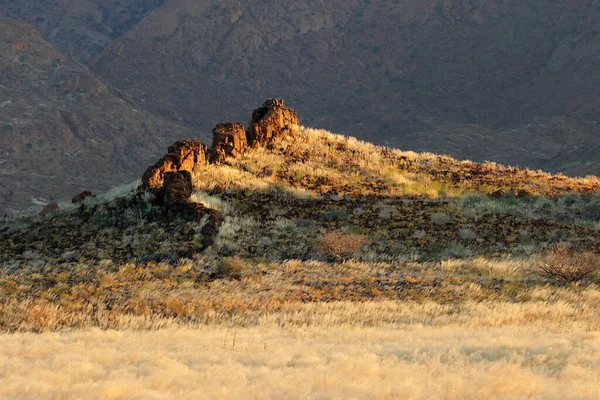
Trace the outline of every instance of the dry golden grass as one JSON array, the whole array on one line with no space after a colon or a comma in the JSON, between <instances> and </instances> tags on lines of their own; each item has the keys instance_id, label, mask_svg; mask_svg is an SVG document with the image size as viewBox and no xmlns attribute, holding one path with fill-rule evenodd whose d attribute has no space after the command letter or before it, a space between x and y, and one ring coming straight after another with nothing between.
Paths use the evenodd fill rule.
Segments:
<instances>
[{"instance_id":1,"label":"dry golden grass","mask_svg":"<svg viewBox=\"0 0 600 400\"><path fill-rule=\"evenodd\" d=\"M597 319L591 315L584 319L576 308L562 304L549 305L543 302L533 305L468 302L462 306L389 302L376 303L319 303L286 306L280 313L265 315L252 327L210 325L191 329L166 323L163 329L148 331L81 330L73 332L0 335L0 397L5 398L193 399L202 398L236 398L477 399L596 399L600 394L600 333Z\"/></svg>"},{"instance_id":2,"label":"dry golden grass","mask_svg":"<svg viewBox=\"0 0 600 400\"><path fill-rule=\"evenodd\" d=\"M251 149L240 157L227 159L224 165L199 166L195 172L197 186L202 190L211 190L215 188L265 188L270 182L279 181L285 184L321 193L374 194L393 196L455 197L468 193L487 193L494 188L515 192L524 188L535 194L555 196L571 192L590 193L600 189L600 179L596 177L574 178L515 167L507 167L491 162L479 164L468 161L458 161L446 156L440 156L429 153L418 153L388 148L322 130L302 127L295 139L287 138L272 151L263 148Z\"/></svg>"}]
</instances>

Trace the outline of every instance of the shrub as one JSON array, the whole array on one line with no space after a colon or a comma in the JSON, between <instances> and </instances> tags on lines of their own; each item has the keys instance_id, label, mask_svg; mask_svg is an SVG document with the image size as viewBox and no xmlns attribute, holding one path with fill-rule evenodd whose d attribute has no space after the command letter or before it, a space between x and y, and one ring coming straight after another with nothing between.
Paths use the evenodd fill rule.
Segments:
<instances>
[{"instance_id":1,"label":"shrub","mask_svg":"<svg viewBox=\"0 0 600 400\"><path fill-rule=\"evenodd\" d=\"M342 231L332 231L321 235L320 244L323 250L328 254L339 259L345 259L350 257L366 243L367 239L367 235L362 235L350 233Z\"/></svg>"},{"instance_id":2,"label":"shrub","mask_svg":"<svg viewBox=\"0 0 600 400\"><path fill-rule=\"evenodd\" d=\"M600 264L600 257L594 253L588 252L575 252L564 246L555 245L534 264L534 270L537 274L546 277L550 277L565 282L578 282L589 276L594 275L598 272Z\"/></svg>"},{"instance_id":3,"label":"shrub","mask_svg":"<svg viewBox=\"0 0 600 400\"><path fill-rule=\"evenodd\" d=\"M474 230L467 228L462 228L460 229L459 230L459 234L460 238L466 241L474 241L478 239L478 235L477 234Z\"/></svg>"},{"instance_id":4,"label":"shrub","mask_svg":"<svg viewBox=\"0 0 600 400\"><path fill-rule=\"evenodd\" d=\"M444 225L449 223L452 221L452 217L447 214L443 213L435 213L431 215L431 220L434 225Z\"/></svg>"}]
</instances>

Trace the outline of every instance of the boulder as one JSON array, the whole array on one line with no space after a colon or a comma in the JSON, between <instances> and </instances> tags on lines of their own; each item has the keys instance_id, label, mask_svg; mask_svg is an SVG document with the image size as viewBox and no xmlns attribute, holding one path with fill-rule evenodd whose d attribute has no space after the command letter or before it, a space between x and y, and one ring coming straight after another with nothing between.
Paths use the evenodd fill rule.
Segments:
<instances>
[{"instance_id":1,"label":"boulder","mask_svg":"<svg viewBox=\"0 0 600 400\"><path fill-rule=\"evenodd\" d=\"M186 203L193 192L193 187L191 173L185 169L181 171L173 172L166 172L164 175L164 182L159 194L165 206L170 207Z\"/></svg>"},{"instance_id":2,"label":"boulder","mask_svg":"<svg viewBox=\"0 0 600 400\"><path fill-rule=\"evenodd\" d=\"M78 204L84 202L86 198L91 197L93 196L92 192L88 191L82 191L82 192L78 194L72 198L72 203L74 204Z\"/></svg>"},{"instance_id":3,"label":"boulder","mask_svg":"<svg viewBox=\"0 0 600 400\"><path fill-rule=\"evenodd\" d=\"M57 203L53 203L46 205L42 210L39 215L43 217L49 214L56 213L59 211L59 207Z\"/></svg>"},{"instance_id":4,"label":"boulder","mask_svg":"<svg viewBox=\"0 0 600 400\"><path fill-rule=\"evenodd\" d=\"M213 141L211 150L209 152L209 162L221 161L227 157L236 157L242 154L248 147L246 135L243 123L221 123L216 126L213 131Z\"/></svg>"},{"instance_id":5,"label":"boulder","mask_svg":"<svg viewBox=\"0 0 600 400\"><path fill-rule=\"evenodd\" d=\"M155 164L147 169L142 178L142 190L155 189L160 189L163 185L165 174L171 172L187 171L191 172L194 166L200 164L207 164L206 158L207 146L198 140L182 140L175 143L168 148L168 153Z\"/></svg>"},{"instance_id":6,"label":"boulder","mask_svg":"<svg viewBox=\"0 0 600 400\"><path fill-rule=\"evenodd\" d=\"M249 145L254 146L260 145L267 146L271 145L287 135L294 136L299 129L300 123L297 113L293 110L285 107L283 100L277 99L268 99L263 106L253 111L252 122L247 134Z\"/></svg>"}]
</instances>

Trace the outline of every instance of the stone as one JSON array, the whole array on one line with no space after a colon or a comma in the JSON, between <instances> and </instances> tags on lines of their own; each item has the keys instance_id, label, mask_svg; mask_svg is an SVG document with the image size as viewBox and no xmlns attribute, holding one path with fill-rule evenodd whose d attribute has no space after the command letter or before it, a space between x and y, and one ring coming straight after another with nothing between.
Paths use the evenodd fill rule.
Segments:
<instances>
[{"instance_id":1,"label":"stone","mask_svg":"<svg viewBox=\"0 0 600 400\"><path fill-rule=\"evenodd\" d=\"M165 173L172 172L187 171L191 172L196 165L201 165L207 163L206 155L208 147L198 140L182 140L175 143L168 148L168 153L155 164L147 169L142 178L142 190L155 189L160 189L163 185Z\"/></svg>"},{"instance_id":2,"label":"stone","mask_svg":"<svg viewBox=\"0 0 600 400\"><path fill-rule=\"evenodd\" d=\"M59 211L59 207L57 203L53 203L46 205L42 210L39 215L43 217L49 214L57 213Z\"/></svg>"},{"instance_id":3,"label":"stone","mask_svg":"<svg viewBox=\"0 0 600 400\"><path fill-rule=\"evenodd\" d=\"M72 203L75 204L83 203L88 197L92 197L93 196L92 192L88 191L82 191L82 192L78 194L72 198Z\"/></svg>"},{"instance_id":4,"label":"stone","mask_svg":"<svg viewBox=\"0 0 600 400\"><path fill-rule=\"evenodd\" d=\"M210 162L221 161L227 157L236 157L242 154L248 147L246 135L243 123L221 123L216 126L213 131L213 144L208 157Z\"/></svg>"},{"instance_id":5,"label":"stone","mask_svg":"<svg viewBox=\"0 0 600 400\"><path fill-rule=\"evenodd\" d=\"M268 99L263 106L253 111L252 122L247 134L248 142L250 146L255 146L259 145L266 146L271 146L282 138L288 135L294 137L299 130L300 124L297 113L293 110L285 107L283 100L277 99Z\"/></svg>"},{"instance_id":6,"label":"stone","mask_svg":"<svg viewBox=\"0 0 600 400\"><path fill-rule=\"evenodd\" d=\"M164 205L168 207L181 204L186 203L193 192L193 187L191 173L185 169L181 171L173 172L168 172L164 174L164 182L162 187L160 190L160 196Z\"/></svg>"}]
</instances>

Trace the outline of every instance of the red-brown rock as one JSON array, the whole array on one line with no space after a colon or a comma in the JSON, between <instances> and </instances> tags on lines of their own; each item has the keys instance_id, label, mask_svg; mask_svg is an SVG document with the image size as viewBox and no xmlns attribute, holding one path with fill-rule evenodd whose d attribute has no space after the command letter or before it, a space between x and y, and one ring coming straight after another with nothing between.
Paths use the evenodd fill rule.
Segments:
<instances>
[{"instance_id":1,"label":"red-brown rock","mask_svg":"<svg viewBox=\"0 0 600 400\"><path fill-rule=\"evenodd\" d=\"M164 183L160 191L160 194L163 200L164 205L169 207L186 203L193 192L193 187L191 173L186 170L175 172L168 172L164 174Z\"/></svg>"},{"instance_id":2,"label":"red-brown rock","mask_svg":"<svg viewBox=\"0 0 600 400\"><path fill-rule=\"evenodd\" d=\"M285 107L283 100L277 99L269 99L259 108L254 111L252 117L252 122L247 135L248 142L252 146L260 145L269 146L287 135L294 136L298 130L300 125L299 119L297 113L291 109Z\"/></svg>"},{"instance_id":3,"label":"red-brown rock","mask_svg":"<svg viewBox=\"0 0 600 400\"><path fill-rule=\"evenodd\" d=\"M175 143L168 148L168 154L166 155L154 165L147 169L142 178L142 189L160 189L163 185L164 175L169 172L187 171L192 172L194 165L206 164L206 157L207 147L201 142L197 140L183 140Z\"/></svg>"},{"instance_id":4,"label":"red-brown rock","mask_svg":"<svg viewBox=\"0 0 600 400\"><path fill-rule=\"evenodd\" d=\"M52 203L47 205L42 209L42 210L39 215L42 216L42 217L52 213L56 213L59 211L59 207L57 203Z\"/></svg>"},{"instance_id":5,"label":"red-brown rock","mask_svg":"<svg viewBox=\"0 0 600 400\"><path fill-rule=\"evenodd\" d=\"M84 202L86 198L93 196L92 192L88 191L83 191L72 198L72 203L74 204L78 204Z\"/></svg>"},{"instance_id":6,"label":"red-brown rock","mask_svg":"<svg viewBox=\"0 0 600 400\"><path fill-rule=\"evenodd\" d=\"M242 154L248 147L247 143L246 132L245 132L243 123L221 123L216 126L213 131L213 142L211 150L209 152L209 159L211 162L220 161L229 156L232 157L236 157Z\"/></svg>"}]
</instances>

